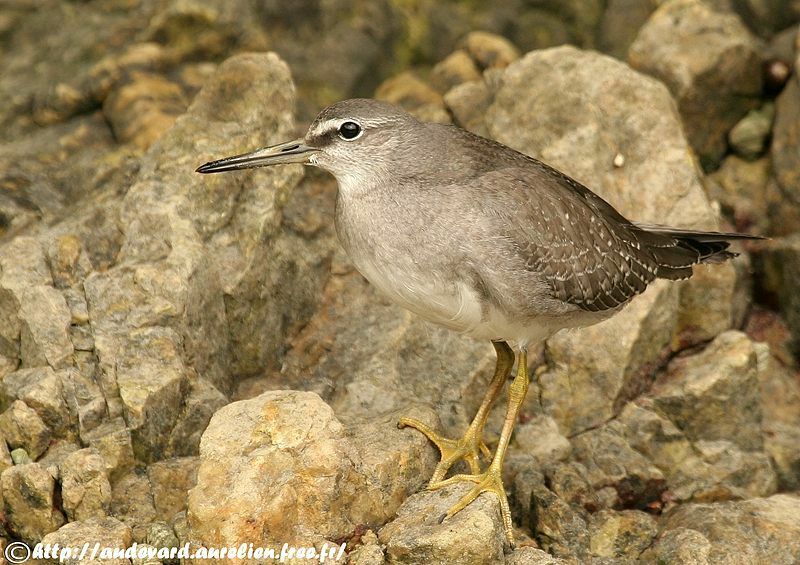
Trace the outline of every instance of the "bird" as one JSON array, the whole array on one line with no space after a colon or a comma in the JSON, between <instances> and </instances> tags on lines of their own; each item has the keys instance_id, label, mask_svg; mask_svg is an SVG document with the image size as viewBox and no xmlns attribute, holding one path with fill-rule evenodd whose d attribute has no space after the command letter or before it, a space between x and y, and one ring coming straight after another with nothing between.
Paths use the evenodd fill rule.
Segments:
<instances>
[{"instance_id":1,"label":"bird","mask_svg":"<svg viewBox=\"0 0 800 565\"><path fill-rule=\"evenodd\" d=\"M205 163L196 169L198 173L216 173L291 163L314 166L333 174L338 184L334 218L337 237L356 269L386 297L432 323L493 344L497 358L495 371L474 419L460 438L446 438L420 420L401 417L398 426L415 428L439 448L440 459L426 488L433 490L457 483L467 482L472 486L441 518L440 522L459 512L484 492L497 494L507 544L515 546L512 520L501 471L516 420L529 386L528 349L563 329L587 327L615 315L657 279L680 280L691 277L694 264L723 262L737 255L727 249L733 240L759 239L746 234L694 230L630 221L586 186L540 160L453 125L424 122L386 102L363 98L340 101L322 110L302 138ZM507 407L500 435L493 455L481 437L490 410L510 377L516 361L517 370L509 387ZM453 464L464 460L470 471L446 478ZM481 456L489 462L481 468Z\"/></svg>"}]
</instances>

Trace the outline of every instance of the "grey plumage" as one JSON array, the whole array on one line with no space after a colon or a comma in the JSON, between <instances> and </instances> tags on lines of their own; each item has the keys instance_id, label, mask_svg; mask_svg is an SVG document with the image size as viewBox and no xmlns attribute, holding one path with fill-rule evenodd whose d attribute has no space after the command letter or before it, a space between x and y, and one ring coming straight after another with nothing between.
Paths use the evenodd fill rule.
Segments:
<instances>
[{"instance_id":1,"label":"grey plumage","mask_svg":"<svg viewBox=\"0 0 800 565\"><path fill-rule=\"evenodd\" d=\"M425 123L386 103L357 98L334 104L320 114L301 143L308 148L308 163L331 171L340 183L335 223L341 240L357 267L376 286L398 302L430 320L474 336L525 344L548 336L562 328L589 325L612 315L657 278L676 280L691 277L693 264L723 261L735 255L727 251L729 240L749 238L741 235L697 231L634 223L619 214L610 204L573 179L538 160L454 126ZM363 130L353 143L340 137L337 129L346 121L355 121ZM209 164L229 171L231 159ZM537 328L527 334L521 326ZM287 143L282 151L297 149Z\"/></svg>"},{"instance_id":2,"label":"grey plumage","mask_svg":"<svg viewBox=\"0 0 800 565\"><path fill-rule=\"evenodd\" d=\"M750 238L744 235L687 230L631 222L583 185L545 164L495 142L451 126L423 123L391 105L371 100L348 100L323 109L303 139L204 164L198 172L216 172L294 162L318 166L334 174L339 184L335 217L338 237L358 270L391 299L429 320L480 339L493 340L498 359L495 374L472 423L459 441L443 437L419 420L403 417L398 424L416 428L438 446L442 456L427 488L436 489L461 481L473 486L444 516L456 514L484 491L498 494L507 541L514 542L511 514L502 481L503 460L528 387L527 345L545 339L560 329L587 326L612 316L657 278L674 280L691 277L693 264L723 261L736 255L727 250L730 240ZM480 470L479 453L489 452L480 439L491 407L513 367L515 356L508 343L517 346L517 373L509 389L509 403L495 453L485 472ZM446 473L459 458L467 462L472 473L445 479Z\"/></svg>"}]
</instances>

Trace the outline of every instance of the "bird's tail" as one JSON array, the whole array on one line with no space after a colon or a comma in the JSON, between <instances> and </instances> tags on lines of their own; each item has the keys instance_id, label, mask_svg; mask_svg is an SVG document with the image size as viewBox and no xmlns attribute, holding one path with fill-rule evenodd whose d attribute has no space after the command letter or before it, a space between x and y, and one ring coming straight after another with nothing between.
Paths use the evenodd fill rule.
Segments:
<instances>
[{"instance_id":1,"label":"bird's tail","mask_svg":"<svg viewBox=\"0 0 800 565\"><path fill-rule=\"evenodd\" d=\"M764 238L747 234L689 230L653 224L634 223L639 241L645 244L653 254L658 264L656 275L660 278L675 280L689 278L692 273L692 266L701 263L720 263L737 256L735 252L727 251L730 243L737 240L758 240Z\"/></svg>"}]
</instances>

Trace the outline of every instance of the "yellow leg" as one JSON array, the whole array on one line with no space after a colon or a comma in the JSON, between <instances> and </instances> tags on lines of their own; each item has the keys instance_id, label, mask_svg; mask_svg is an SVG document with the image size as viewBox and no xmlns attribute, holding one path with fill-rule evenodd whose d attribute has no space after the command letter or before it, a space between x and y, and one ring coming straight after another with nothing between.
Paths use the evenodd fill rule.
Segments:
<instances>
[{"instance_id":1,"label":"yellow leg","mask_svg":"<svg viewBox=\"0 0 800 565\"><path fill-rule=\"evenodd\" d=\"M441 458L430 480L428 489L435 488L444 478L451 466L461 459L465 460L469 466L470 472L476 475L480 472L479 453L483 453L486 458L490 457L490 452L482 440L482 433L491 407L501 390L512 369L514 360L514 354L510 347L504 342L493 342L497 355L497 363L493 378L475 417L462 437L456 440L443 437L421 421L409 418L401 418L398 423L399 427L409 426L418 430L428 437L440 450Z\"/></svg>"},{"instance_id":2,"label":"yellow leg","mask_svg":"<svg viewBox=\"0 0 800 565\"><path fill-rule=\"evenodd\" d=\"M492 492L498 495L506 537L510 545L514 546L513 529L510 510L502 481L502 469L504 460L519 410L525 398L529 384L527 368L527 352L523 349L519 355L518 372L509 390L509 403L498 446L494 456L489 466L485 472L468 475L456 475L437 484L437 488L464 481L475 483L475 486L442 516L441 521L452 516L464 508L484 492Z\"/></svg>"}]
</instances>

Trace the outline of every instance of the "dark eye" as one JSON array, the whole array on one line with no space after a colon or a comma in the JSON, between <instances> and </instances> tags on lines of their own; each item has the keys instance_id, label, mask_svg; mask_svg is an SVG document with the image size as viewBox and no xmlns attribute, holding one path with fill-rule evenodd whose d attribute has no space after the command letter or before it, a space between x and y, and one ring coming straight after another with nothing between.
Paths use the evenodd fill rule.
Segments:
<instances>
[{"instance_id":1,"label":"dark eye","mask_svg":"<svg viewBox=\"0 0 800 565\"><path fill-rule=\"evenodd\" d=\"M338 133L341 138L345 140L352 140L356 138L361 134L362 130L360 125L356 123L351 121L346 122L342 123L338 130Z\"/></svg>"}]
</instances>

